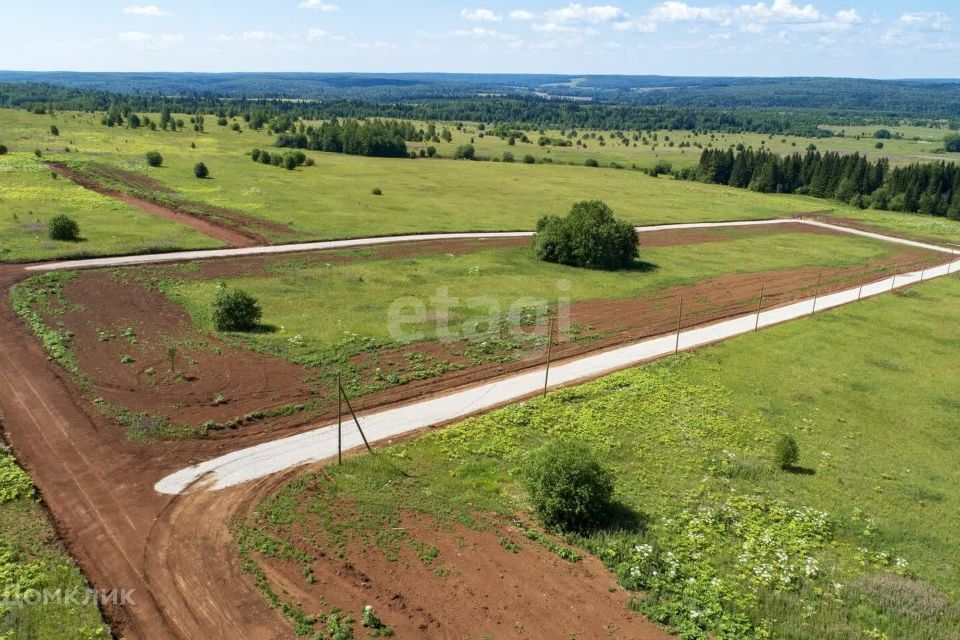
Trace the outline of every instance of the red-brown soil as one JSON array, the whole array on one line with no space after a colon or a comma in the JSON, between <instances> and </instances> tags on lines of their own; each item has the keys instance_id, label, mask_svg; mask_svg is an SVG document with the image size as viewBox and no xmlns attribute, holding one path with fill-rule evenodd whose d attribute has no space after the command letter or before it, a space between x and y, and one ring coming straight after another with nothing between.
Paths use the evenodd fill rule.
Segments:
<instances>
[{"instance_id":1,"label":"red-brown soil","mask_svg":"<svg viewBox=\"0 0 960 640\"><path fill-rule=\"evenodd\" d=\"M238 565L228 524L295 472L217 492L199 492L171 498L153 492L153 483L181 467L311 426L286 419L222 434L218 439L133 443L121 428L102 417L81 394L73 380L51 361L6 303L0 306L0 401L6 438L36 483L68 547L96 587L135 589L134 604L105 610L117 637L132 639L270 639L291 637L292 626L270 607ZM491 615L512 632L512 618L523 614L510 604L518 589L532 591L522 602L548 623L555 617L559 628L581 620L624 620L623 593L595 595L613 582L589 560L581 567L548 567L553 558L527 547L513 561L493 548L489 539L470 539L457 593L472 591L480 608L454 601L444 584L420 573L408 587L399 584L406 573L361 554L355 560L370 580L379 612L399 629L414 629L429 616L464 624L470 616ZM68 294L86 296L90 314L67 314L78 339L73 348L102 365L87 371L94 379L98 369L126 401L155 407L170 402L132 373L155 356L156 335L183 330L184 313L135 285L105 285L103 273L89 272L80 277ZM724 301L745 305L744 297L755 299L762 280L771 296L816 286L814 270L799 273L728 276L680 290L660 292L658 300L584 303L573 308L573 318L598 335L610 327L621 332L582 343L564 341L553 350L557 358L623 341L650 331L638 318L643 315L654 329L668 324L680 292L691 313ZM470 370L407 385L363 399L363 404L385 403L437 391L539 362L531 360ZM97 324L108 321L133 327L146 354L119 370L98 351ZM222 409L203 406L212 390L230 388L225 378L218 379L215 354L197 358L198 381L192 402L180 410L202 418ZM346 594L367 594L362 580L334 573L321 575L328 584L342 584ZM0 287L4 291L27 275L20 267L0 266ZM445 533L424 532L447 558L458 552ZM825 292L835 277L860 278L856 269L824 270ZM283 386L267 379L251 389L262 400ZM573 597L598 609L595 619L568 608ZM288 364L277 363L280 379L300 382L301 369L292 374ZM236 360L229 369L265 367L259 355L254 361ZM389 578L393 577L407 607L390 600ZM479 566L481 579L473 579L469 568ZM492 556L492 568L485 574L483 567ZM589 582L590 591L583 593L580 582ZM457 606L465 607L464 617L458 618ZM120 336L104 343L116 347Z\"/></svg>"},{"instance_id":2,"label":"red-brown soil","mask_svg":"<svg viewBox=\"0 0 960 640\"><path fill-rule=\"evenodd\" d=\"M81 372L91 383L90 394L136 412L168 416L175 425L196 425L208 420L220 422L255 410L285 405L310 396L310 390L305 381L310 372L292 363L230 346L195 330L187 312L160 293L113 277L108 271L86 272L66 285L64 292L66 299L82 303L65 312L60 319L75 334L71 341ZM177 350L172 368L166 350L172 344ZM125 355L135 359L132 363L121 362Z\"/></svg>"},{"instance_id":3,"label":"red-brown soil","mask_svg":"<svg viewBox=\"0 0 960 640\"><path fill-rule=\"evenodd\" d=\"M293 541L298 548L319 560L312 565L315 582L307 583L301 564L257 556L275 591L301 603L306 613L319 613L318 602L353 613L355 619L363 606L372 605L378 617L401 638L525 638L533 640L554 640L559 638L670 639L668 632L627 608L629 596L597 558L587 555L577 562L566 561L524 537L514 525L498 516L479 516L486 526L473 529L454 522L441 524L425 514L406 513L399 524L407 537L438 548L436 558L425 562L409 544L400 544L395 560L371 542L364 543L351 538L338 558L329 547L317 547L314 535ZM507 539L518 547L515 552L506 551L499 538ZM341 505L338 510L349 510L350 505Z\"/></svg>"},{"instance_id":4,"label":"red-brown soil","mask_svg":"<svg viewBox=\"0 0 960 640\"><path fill-rule=\"evenodd\" d=\"M232 247L245 247L269 244L268 239L260 234L266 232L292 234L292 230L282 225L272 223L241 213L198 203L191 203L190 207L172 207L116 190L102 184L98 179L98 174L143 193L154 193L174 197L174 192L161 183L145 176L105 166L95 165L91 173L80 172L62 163L49 162L51 169L81 186L121 201L152 215L172 220L195 229Z\"/></svg>"},{"instance_id":5,"label":"red-brown soil","mask_svg":"<svg viewBox=\"0 0 960 640\"><path fill-rule=\"evenodd\" d=\"M138 284L135 279L120 281L106 271L82 271L65 289L66 298L79 306L59 318L74 335L71 342L81 372L89 381L88 399L99 397L135 412L168 417L173 426L196 427L209 420L220 423L251 413L314 401L321 404L316 410L242 427L253 435L267 430L274 434L336 415L332 384L317 382L317 373L286 361L230 345L195 329L187 313L163 295ZM570 333L559 327L551 357L559 360L677 330L678 321L684 328L756 311L762 286L764 310L813 295L818 290L822 294L855 285L864 275L862 266L725 275L695 284L664 289L638 298L576 302L569 307ZM373 385L394 375L410 380L357 398L354 407L365 410L404 401L544 363L544 348L510 353L506 362L488 358L477 362L465 353L472 345L464 341L444 342L414 343L401 348L361 353L350 361L361 369L361 383ZM435 253L459 253L516 244L516 239L426 241L352 251L299 253L292 260L321 263ZM177 278L215 278L260 273L291 256L262 256L254 258L201 261L196 270L177 270ZM898 246L897 253L868 266L865 282L887 277L896 265L903 271L920 262L947 259L919 249ZM701 230L672 230L647 234L655 242L683 243L703 237ZM416 380L413 360L452 370ZM178 347L175 379L165 351L170 344ZM162 275L166 267L142 266L142 276ZM525 331L547 333L544 320ZM210 436L232 440L237 434L228 430ZM154 423L140 418L139 427L150 430ZM132 328L136 345L121 334ZM134 363L122 363L122 356L133 356ZM683 318L677 317L682 297ZM752 231L737 229L735 235Z\"/></svg>"}]
</instances>

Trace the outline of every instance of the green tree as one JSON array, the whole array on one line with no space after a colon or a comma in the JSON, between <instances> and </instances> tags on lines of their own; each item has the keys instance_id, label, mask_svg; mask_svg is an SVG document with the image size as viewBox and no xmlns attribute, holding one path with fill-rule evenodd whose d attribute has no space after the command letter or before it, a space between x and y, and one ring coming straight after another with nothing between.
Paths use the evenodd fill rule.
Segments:
<instances>
[{"instance_id":1,"label":"green tree","mask_svg":"<svg viewBox=\"0 0 960 640\"><path fill-rule=\"evenodd\" d=\"M0 155L4 155L8 153L8 149L5 145L1 144L0 145Z\"/></svg>"},{"instance_id":2,"label":"green tree","mask_svg":"<svg viewBox=\"0 0 960 640\"><path fill-rule=\"evenodd\" d=\"M262 316L262 308L255 298L242 290L236 289L230 292L224 284L220 282L212 306L212 317L215 328L219 331L249 331L255 328Z\"/></svg>"},{"instance_id":3,"label":"green tree","mask_svg":"<svg viewBox=\"0 0 960 640\"><path fill-rule=\"evenodd\" d=\"M546 216L538 222L533 244L535 253L541 260L580 267L611 270L626 268L632 265L638 254L637 236L633 225L615 218L611 209L602 200L576 202L566 217Z\"/></svg>"},{"instance_id":4,"label":"green tree","mask_svg":"<svg viewBox=\"0 0 960 640\"><path fill-rule=\"evenodd\" d=\"M469 144L465 144L457 147L454 154L454 159L475 160L475 149L473 145Z\"/></svg>"},{"instance_id":5,"label":"green tree","mask_svg":"<svg viewBox=\"0 0 960 640\"><path fill-rule=\"evenodd\" d=\"M799 446L793 436L784 433L775 441L773 449L773 462L779 469L786 470L792 468L799 460Z\"/></svg>"},{"instance_id":6,"label":"green tree","mask_svg":"<svg viewBox=\"0 0 960 640\"><path fill-rule=\"evenodd\" d=\"M55 125L51 125L50 127L50 131L51 135L55 136L59 136L60 132L57 126Z\"/></svg>"},{"instance_id":7,"label":"green tree","mask_svg":"<svg viewBox=\"0 0 960 640\"><path fill-rule=\"evenodd\" d=\"M53 217L50 221L48 227L48 232L50 239L58 241L75 241L79 240L79 226L77 222L68 216L62 214Z\"/></svg>"},{"instance_id":8,"label":"green tree","mask_svg":"<svg viewBox=\"0 0 960 640\"><path fill-rule=\"evenodd\" d=\"M206 165L202 161L195 164L193 171L196 178L200 179L204 179L209 177L209 171Z\"/></svg>"},{"instance_id":9,"label":"green tree","mask_svg":"<svg viewBox=\"0 0 960 640\"><path fill-rule=\"evenodd\" d=\"M948 134L944 139L944 149L948 152L960 152L960 134Z\"/></svg>"},{"instance_id":10,"label":"green tree","mask_svg":"<svg viewBox=\"0 0 960 640\"><path fill-rule=\"evenodd\" d=\"M609 509L614 487L613 474L603 466L594 452L582 442L571 440L554 440L532 454L524 467L522 480L536 514L545 526L571 532L582 531L602 523Z\"/></svg>"},{"instance_id":11,"label":"green tree","mask_svg":"<svg viewBox=\"0 0 960 640\"><path fill-rule=\"evenodd\" d=\"M150 151L146 153L146 160L148 165L152 167L158 167L162 166L163 162L163 156L157 151Z\"/></svg>"}]
</instances>

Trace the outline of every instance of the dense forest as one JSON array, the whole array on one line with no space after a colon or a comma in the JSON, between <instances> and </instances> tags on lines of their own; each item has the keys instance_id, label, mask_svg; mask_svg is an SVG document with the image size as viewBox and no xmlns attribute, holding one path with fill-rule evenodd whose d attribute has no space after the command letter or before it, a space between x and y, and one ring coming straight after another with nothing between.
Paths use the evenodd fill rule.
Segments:
<instances>
[{"instance_id":1,"label":"dense forest","mask_svg":"<svg viewBox=\"0 0 960 640\"><path fill-rule=\"evenodd\" d=\"M960 80L879 80L840 78L762 78L605 75L389 73L118 73L38 72L0 71L0 82L44 83L48 85L135 95L198 96L237 99L290 98L304 100L355 100L379 102L396 102L441 99L472 99L482 95L506 97L548 96L636 106L659 106L677 108L741 110L812 109L834 112L869 112L878 117L919 117L957 119L960 115ZM571 122L562 124L584 126L588 124Z\"/></svg>"},{"instance_id":2,"label":"dense forest","mask_svg":"<svg viewBox=\"0 0 960 640\"><path fill-rule=\"evenodd\" d=\"M295 101L279 99L223 98L189 94L167 97L156 94L123 94L99 90L26 83L0 84L0 105L31 110L131 111L159 113L165 108L176 113L220 115L230 117L241 115L249 122L261 124L275 118L319 120L334 118L382 118L480 122L504 124L517 129L560 128L578 128L616 130L706 130L729 133L749 132L816 137L829 136L820 126L827 123L838 126L874 124L899 125L905 118L888 114L800 109L785 111L677 107L554 100L537 97L481 97L380 102L342 99L318 101ZM945 126L945 122L914 117L905 119L912 123ZM960 118L949 121L951 128L960 128Z\"/></svg>"},{"instance_id":3,"label":"dense forest","mask_svg":"<svg viewBox=\"0 0 960 640\"><path fill-rule=\"evenodd\" d=\"M929 214L960 219L960 164L943 162L917 163L891 168L886 158L872 162L858 154L821 153L815 150L784 156L764 150L705 149L702 153L699 166L677 173L678 177L772 193L793 193L836 199L859 207Z\"/></svg>"}]
</instances>

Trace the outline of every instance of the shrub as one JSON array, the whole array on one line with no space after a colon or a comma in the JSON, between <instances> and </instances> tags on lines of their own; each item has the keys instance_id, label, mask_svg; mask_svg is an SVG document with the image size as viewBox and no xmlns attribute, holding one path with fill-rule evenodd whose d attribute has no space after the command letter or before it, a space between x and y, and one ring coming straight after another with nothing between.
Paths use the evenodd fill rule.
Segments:
<instances>
[{"instance_id":1,"label":"shrub","mask_svg":"<svg viewBox=\"0 0 960 640\"><path fill-rule=\"evenodd\" d=\"M944 149L948 152L960 152L960 134L950 134L945 137L944 142Z\"/></svg>"},{"instance_id":2,"label":"shrub","mask_svg":"<svg viewBox=\"0 0 960 640\"><path fill-rule=\"evenodd\" d=\"M799 460L799 446L793 436L784 434L780 436L774 444L773 453L773 457L775 465L782 470L786 470L794 466Z\"/></svg>"},{"instance_id":3,"label":"shrub","mask_svg":"<svg viewBox=\"0 0 960 640\"><path fill-rule=\"evenodd\" d=\"M591 167L599 167L599 164L597 160L592 158L589 158L584 162L584 166Z\"/></svg>"},{"instance_id":4,"label":"shrub","mask_svg":"<svg viewBox=\"0 0 960 640\"><path fill-rule=\"evenodd\" d=\"M372 195L378 196L382 195L382 190L378 187L376 187L372 189Z\"/></svg>"},{"instance_id":5,"label":"shrub","mask_svg":"<svg viewBox=\"0 0 960 640\"><path fill-rule=\"evenodd\" d=\"M475 148L470 144L465 144L457 147L454 154L454 159L460 159L471 160L475 159Z\"/></svg>"},{"instance_id":6,"label":"shrub","mask_svg":"<svg viewBox=\"0 0 960 640\"><path fill-rule=\"evenodd\" d=\"M257 300L247 293L241 290L230 291L221 283L212 304L212 316L214 325L218 331L248 331L254 329L262 316L262 310Z\"/></svg>"},{"instance_id":7,"label":"shrub","mask_svg":"<svg viewBox=\"0 0 960 640\"><path fill-rule=\"evenodd\" d=\"M523 482L537 516L545 526L566 531L580 531L601 523L608 509L614 486L612 473L601 464L592 451L584 444L571 440L555 440L532 454L524 471Z\"/></svg>"},{"instance_id":8,"label":"shrub","mask_svg":"<svg viewBox=\"0 0 960 640\"><path fill-rule=\"evenodd\" d=\"M259 159L261 154L261 150L257 148L254 148L251 152L251 157L252 161L257 162Z\"/></svg>"},{"instance_id":9,"label":"shrub","mask_svg":"<svg viewBox=\"0 0 960 640\"><path fill-rule=\"evenodd\" d=\"M513 163L515 159L513 154L508 151L503 153L502 157L502 161L508 163Z\"/></svg>"},{"instance_id":10,"label":"shrub","mask_svg":"<svg viewBox=\"0 0 960 640\"><path fill-rule=\"evenodd\" d=\"M546 216L539 221L534 239L534 251L541 260L580 267L612 270L629 267L638 255L636 234L633 225L615 218L611 209L600 200L577 202L566 217Z\"/></svg>"},{"instance_id":11,"label":"shrub","mask_svg":"<svg viewBox=\"0 0 960 640\"><path fill-rule=\"evenodd\" d=\"M79 238L79 227L76 221L69 217L61 214L52 218L48 226L49 236L52 240L61 241L77 241Z\"/></svg>"},{"instance_id":12,"label":"shrub","mask_svg":"<svg viewBox=\"0 0 960 640\"><path fill-rule=\"evenodd\" d=\"M162 166L163 162L163 158L161 154L157 151L150 151L146 153L146 160L148 165L152 167L158 167Z\"/></svg>"},{"instance_id":13,"label":"shrub","mask_svg":"<svg viewBox=\"0 0 960 640\"><path fill-rule=\"evenodd\" d=\"M283 166L288 170L294 170L298 165L297 158L293 156L288 154L283 157Z\"/></svg>"},{"instance_id":14,"label":"shrub","mask_svg":"<svg viewBox=\"0 0 960 640\"><path fill-rule=\"evenodd\" d=\"M535 157L529 154L526 154L523 159L524 164L534 164L537 162L536 161Z\"/></svg>"},{"instance_id":15,"label":"shrub","mask_svg":"<svg viewBox=\"0 0 960 640\"><path fill-rule=\"evenodd\" d=\"M307 157L303 162L304 166L314 166L315 162L313 158L312 158Z\"/></svg>"},{"instance_id":16,"label":"shrub","mask_svg":"<svg viewBox=\"0 0 960 640\"><path fill-rule=\"evenodd\" d=\"M194 167L194 174L196 178L200 179L204 179L209 177L209 170L203 162L197 162Z\"/></svg>"},{"instance_id":17,"label":"shrub","mask_svg":"<svg viewBox=\"0 0 960 640\"><path fill-rule=\"evenodd\" d=\"M59 136L60 134L58 127L55 125L51 125L50 127L50 131L51 135L55 136Z\"/></svg>"},{"instance_id":18,"label":"shrub","mask_svg":"<svg viewBox=\"0 0 960 640\"><path fill-rule=\"evenodd\" d=\"M7 154L8 150L8 149L5 145L1 144L0 145L0 155L4 155Z\"/></svg>"}]
</instances>

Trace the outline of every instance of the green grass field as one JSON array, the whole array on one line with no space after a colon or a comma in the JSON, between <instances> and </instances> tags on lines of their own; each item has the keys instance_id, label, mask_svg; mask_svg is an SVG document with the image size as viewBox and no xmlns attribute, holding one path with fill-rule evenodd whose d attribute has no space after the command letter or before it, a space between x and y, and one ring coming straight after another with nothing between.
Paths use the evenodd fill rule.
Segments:
<instances>
[{"instance_id":1,"label":"green grass field","mask_svg":"<svg viewBox=\"0 0 960 640\"><path fill-rule=\"evenodd\" d=\"M65 638L80 640L107 640L110 636L95 602L86 596L88 585L79 568L66 552L58 540L44 507L37 501L34 489L28 477L17 465L13 456L4 449L0 449L0 579L0 636L6 640L59 640ZM46 603L42 602L42 592L50 594ZM62 599L58 602L54 596L61 593Z\"/></svg>"},{"instance_id":2,"label":"green grass field","mask_svg":"<svg viewBox=\"0 0 960 640\"><path fill-rule=\"evenodd\" d=\"M626 167L646 167L664 158L678 167L697 162L699 149L664 146L685 141L724 146L740 143L759 147L761 143L779 152L802 151L811 141L821 149L889 156L894 162L922 159L919 154L945 131L903 129L903 140L886 140L884 150L873 149L875 139L852 137L813 140L765 136L657 131L659 147L627 147L607 135L606 147L589 138L586 149L518 143L514 146L488 135L481 139L475 125L466 124L461 132L451 126L454 141L437 145L443 155L472 138L480 154L499 158L506 149L515 154L518 163L468 162L441 159L400 160L369 158L315 152L309 154L318 164L291 171L251 162L248 155L252 148L272 148L272 138L264 131L232 131L208 118L205 132L110 128L100 124L98 114L66 113L39 116L22 111L0 110L0 130L18 163L28 162L24 155L39 148L46 158L64 160L80 166L93 161L145 174L180 192L188 200L224 207L288 226L294 231L268 233L273 242L436 231L530 229L541 215L566 211L575 200L602 198L622 217L638 224L769 218L800 212L829 210L843 216L862 217L895 230L903 226L927 225L925 216L906 216L919 221L912 222L877 212L863 212L835 202L799 196L770 195L667 178L651 178L635 171L554 164L525 165L519 162L525 153L580 165L589 157L597 157L604 166L615 161ZM88 250L102 254L144 250L142 245L125 244L123 229L145 227L126 224L107 229L91 228ZM166 221L153 221L144 236L189 246L212 242ZM51 249L24 250L20 245L38 241L21 229L6 259L55 255ZM42 218L59 211L59 201L40 201L26 207ZM146 167L145 152L158 149L166 159L162 168ZM196 180L191 167L201 159L211 169L211 180ZM49 135L50 124L59 126L60 137ZM944 229L937 237L951 237L955 232ZM371 194L378 187L384 195Z\"/></svg>"},{"instance_id":3,"label":"green grass field","mask_svg":"<svg viewBox=\"0 0 960 640\"><path fill-rule=\"evenodd\" d=\"M893 133L901 133L902 139L877 140L872 136L879 127L825 127L844 137L820 138L749 133L737 134L661 130L639 136L641 140L633 141L631 132L625 132L629 145L611 135L612 131L578 130L571 147L537 145L539 131L526 132L530 143L516 142L511 146L507 141L478 130L474 123L466 123L461 130L448 126L454 139L449 143L414 143L412 149L434 145L440 154L451 155L459 144L472 143L480 156L499 158L509 151L519 163L527 153L539 161L550 159L556 162L580 164L591 158L603 165L617 163L625 167L649 168L662 161L669 162L676 170L699 163L700 149L696 145L724 148L741 144L755 149L766 148L779 154L804 153L811 143L819 150L846 153L858 152L872 159L887 157L894 164L924 161L959 160L960 153L933 153L937 149L943 149L943 138L950 130L919 127L885 127ZM551 129L543 132L549 138L566 138L570 131ZM576 139L581 139L585 146L576 146ZM883 142L883 148L877 149L876 142Z\"/></svg>"},{"instance_id":4,"label":"green grass field","mask_svg":"<svg viewBox=\"0 0 960 640\"><path fill-rule=\"evenodd\" d=\"M573 302L639 297L667 287L689 284L729 273L746 273L814 266L850 266L889 256L891 245L865 238L773 232L722 241L678 246L641 248L641 260L651 267L630 271L609 272L564 266L537 260L530 248L494 249L459 255L427 255L410 258L373 259L337 264L319 265L291 259L275 264L270 274L226 279L226 286L244 289L260 300L265 311L263 323L283 328L282 340L297 334L322 346L333 346L348 332L379 339L389 339L387 321L389 306L399 298L414 298L427 304L441 286L461 303L451 308L450 322L456 325L480 321L486 317L486 308L468 302L485 295L505 312L516 299L541 298L553 304L560 295ZM219 280L191 280L164 284L165 291L188 308L200 328L212 331L209 310ZM436 339L435 326L430 321L409 326L427 339ZM255 336L254 340L274 340L269 334ZM175 279L177 266L168 271Z\"/></svg>"},{"instance_id":5,"label":"green grass field","mask_svg":"<svg viewBox=\"0 0 960 640\"><path fill-rule=\"evenodd\" d=\"M141 253L174 248L214 248L222 244L185 226L153 216L113 199L85 189L65 179L54 179L49 169L32 154L14 153L0 157L0 262L17 262L83 256ZM52 241L47 234L47 224L52 217L59 214L68 215L79 223L81 238L79 242Z\"/></svg>"},{"instance_id":6,"label":"green grass field","mask_svg":"<svg viewBox=\"0 0 960 640\"><path fill-rule=\"evenodd\" d=\"M601 530L567 539L600 556L625 588L637 590L633 606L689 638L916 639L960 637L960 574L956 561L960 535L954 523L960 500L956 427L960 412L952 372L960 339L960 280L947 278L618 374L470 420L430 435L303 477L261 503L243 538L260 540L259 551L297 558L307 567L322 553L343 553L343 535L356 535L375 546L394 538L383 534L407 508L447 521L473 522L477 513L515 514L528 508L516 478L529 452L551 438L573 437L594 447L617 476L616 498L648 523L640 529ZM780 434L794 435L802 451L796 473L778 471L770 462L771 443Z\"/></svg>"},{"instance_id":7,"label":"green grass field","mask_svg":"<svg viewBox=\"0 0 960 640\"><path fill-rule=\"evenodd\" d=\"M407 232L513 229L530 229L542 215L567 211L574 201L601 197L622 217L640 224L705 220L756 219L782 216L793 212L832 209L846 212L847 207L807 197L770 195L664 178L654 179L635 171L566 166L369 158L311 152L318 165L290 171L252 162L247 155L252 148L269 148L273 139L264 132L235 132L207 121L207 133L134 130L102 126L96 114L69 113L40 116L18 111L0 110L8 146L20 152L40 148L46 156L80 164L93 160L141 172L179 191L188 199L232 209L290 226L296 233L275 235L275 241L365 236ZM159 150L165 158L164 167L148 168L143 155L149 150ZM196 180L191 167L202 159L211 170L211 180ZM61 133L56 139L47 133L50 123L57 123ZM375 187L382 189L383 196L371 195ZM62 153L64 145L72 152Z\"/></svg>"}]
</instances>

